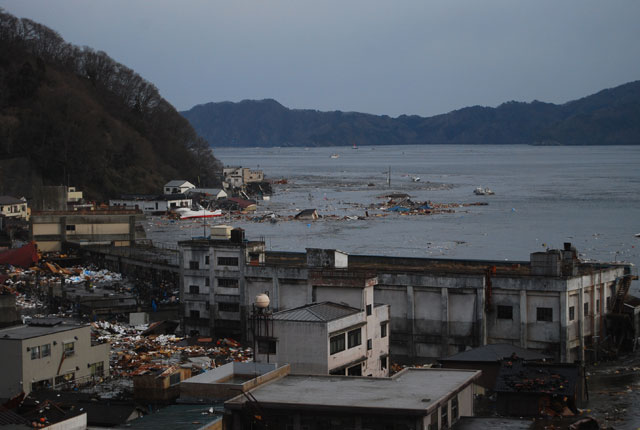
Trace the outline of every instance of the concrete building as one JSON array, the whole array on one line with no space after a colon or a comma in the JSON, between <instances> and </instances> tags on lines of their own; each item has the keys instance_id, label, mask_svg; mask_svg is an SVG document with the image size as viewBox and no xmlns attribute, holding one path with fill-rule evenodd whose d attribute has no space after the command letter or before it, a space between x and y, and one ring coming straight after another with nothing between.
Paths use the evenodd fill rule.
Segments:
<instances>
[{"instance_id":1,"label":"concrete building","mask_svg":"<svg viewBox=\"0 0 640 430\"><path fill-rule=\"evenodd\" d=\"M109 353L110 347L109 343L95 344L91 341L90 325L73 323L58 319L48 318L46 319L34 319L27 325L14 326L0 330L0 348L3 352L1 357L3 370L0 374L0 398L10 398L22 392L28 393L39 389L87 381L94 377L101 377L109 375Z\"/></svg>"},{"instance_id":2,"label":"concrete building","mask_svg":"<svg viewBox=\"0 0 640 430\"><path fill-rule=\"evenodd\" d=\"M251 182L260 182L264 181L264 173L260 170L252 170L248 168L238 167L239 166L233 167L228 166L223 168L223 181L228 187L235 188L241 188Z\"/></svg>"},{"instance_id":3,"label":"concrete building","mask_svg":"<svg viewBox=\"0 0 640 430\"><path fill-rule=\"evenodd\" d=\"M92 210L90 211L62 211L38 212L33 214L30 221L30 231L32 239L37 243L40 250L45 252L61 250L64 242L74 242L82 245L109 244L117 246L129 246L144 237L144 232L136 232L136 220L143 219L142 212L135 210Z\"/></svg>"},{"instance_id":4,"label":"concrete building","mask_svg":"<svg viewBox=\"0 0 640 430\"><path fill-rule=\"evenodd\" d=\"M189 190L195 188L195 185L185 180L172 180L164 185L164 194L185 194Z\"/></svg>"},{"instance_id":5,"label":"concrete building","mask_svg":"<svg viewBox=\"0 0 640 430\"><path fill-rule=\"evenodd\" d=\"M324 301L342 302L357 308L361 306L361 290L369 279L376 278L375 290L376 302L390 304L391 354L400 359L431 358L445 357L472 347L495 343L508 343L550 355L563 362L586 359L585 351L596 350L597 343L606 337L604 319L619 299L618 294L625 295L625 283L631 279L633 266L625 263L582 262L578 259L576 250L567 243L564 249L531 254L531 261L488 261L349 255L333 250L309 249L304 253L264 251L264 243L227 240L184 241L179 243L183 257L182 269L182 290L184 294L186 330L206 330L207 335L241 335L248 332L245 326L254 296L266 292L271 300L271 308L275 312ZM201 264L215 256L224 258L214 266ZM232 266L218 265L228 257L232 259Z\"/></svg>"},{"instance_id":6,"label":"concrete building","mask_svg":"<svg viewBox=\"0 0 640 430\"><path fill-rule=\"evenodd\" d=\"M173 209L184 207L190 208L192 204L192 199L184 194L174 193L156 196L144 195L127 195L123 196L119 199L113 199L109 201L109 206L125 209L131 209L140 210L146 214L160 214L165 213Z\"/></svg>"},{"instance_id":7,"label":"concrete building","mask_svg":"<svg viewBox=\"0 0 640 430\"><path fill-rule=\"evenodd\" d=\"M259 318L264 314L258 310L252 319L253 332L258 333L261 325L270 330L267 336L254 336L254 348L257 362L273 362L290 364L292 374L323 374L383 377L388 376L389 336L388 328L389 316L389 305L373 304L373 285L363 288L363 309L330 302L317 303L278 312L265 318Z\"/></svg>"},{"instance_id":8,"label":"concrete building","mask_svg":"<svg viewBox=\"0 0 640 430\"><path fill-rule=\"evenodd\" d=\"M27 220L29 219L29 214L26 199L22 198L20 199L10 196L0 196L0 213L6 217L10 217L21 218Z\"/></svg>"},{"instance_id":9,"label":"concrete building","mask_svg":"<svg viewBox=\"0 0 640 430\"><path fill-rule=\"evenodd\" d=\"M249 429L258 422L271 428L299 430L354 429L384 430L391 429L439 430L448 428L463 416L474 416L472 382L480 376L480 371L439 369L422 369L408 368L389 378L290 375L252 389L249 396L239 395L225 403L227 428L233 430ZM258 414L260 419L255 421Z\"/></svg>"}]
</instances>

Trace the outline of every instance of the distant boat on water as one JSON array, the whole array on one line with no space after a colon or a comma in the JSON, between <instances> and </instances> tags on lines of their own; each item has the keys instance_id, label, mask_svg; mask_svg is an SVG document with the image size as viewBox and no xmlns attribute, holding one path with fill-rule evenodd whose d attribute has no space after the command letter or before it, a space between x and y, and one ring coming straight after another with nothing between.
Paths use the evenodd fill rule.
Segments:
<instances>
[{"instance_id":1,"label":"distant boat on water","mask_svg":"<svg viewBox=\"0 0 640 430\"><path fill-rule=\"evenodd\" d=\"M224 215L220 209L213 211L206 210L200 206L194 209L190 208L178 208L173 211L180 215L181 220L187 219L208 218L218 217Z\"/></svg>"},{"instance_id":2,"label":"distant boat on water","mask_svg":"<svg viewBox=\"0 0 640 430\"><path fill-rule=\"evenodd\" d=\"M487 187L487 188L478 187L474 190L474 194L477 195L493 195L495 194L491 189Z\"/></svg>"},{"instance_id":3,"label":"distant boat on water","mask_svg":"<svg viewBox=\"0 0 640 430\"><path fill-rule=\"evenodd\" d=\"M335 153L334 153L332 154L331 154L330 158L335 159L339 158L339 154Z\"/></svg>"},{"instance_id":4,"label":"distant boat on water","mask_svg":"<svg viewBox=\"0 0 640 430\"><path fill-rule=\"evenodd\" d=\"M352 149L358 149L358 147L356 143L353 143Z\"/></svg>"}]
</instances>

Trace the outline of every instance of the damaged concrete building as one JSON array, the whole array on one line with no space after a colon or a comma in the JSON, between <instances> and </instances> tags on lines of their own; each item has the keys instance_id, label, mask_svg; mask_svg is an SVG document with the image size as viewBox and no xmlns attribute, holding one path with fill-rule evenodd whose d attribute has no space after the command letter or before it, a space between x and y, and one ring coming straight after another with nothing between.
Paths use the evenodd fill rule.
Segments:
<instances>
[{"instance_id":1,"label":"damaged concrete building","mask_svg":"<svg viewBox=\"0 0 640 430\"><path fill-rule=\"evenodd\" d=\"M495 343L507 343L551 355L563 362L589 359L588 353L597 350L597 341L605 338L605 318L626 295L631 282L633 265L621 263L585 262L578 259L576 250L569 243L561 250L532 253L529 261L494 261L350 255L336 250L308 249L303 253L266 251L263 241L246 241L242 230L236 229L217 236L180 242L181 300L185 333L246 338L247 323L254 296L263 293L268 294L274 312L325 301L342 303L363 310L362 290L369 282L374 284L376 303L390 304L390 353L396 360L445 357L468 348Z\"/></svg>"}]
</instances>

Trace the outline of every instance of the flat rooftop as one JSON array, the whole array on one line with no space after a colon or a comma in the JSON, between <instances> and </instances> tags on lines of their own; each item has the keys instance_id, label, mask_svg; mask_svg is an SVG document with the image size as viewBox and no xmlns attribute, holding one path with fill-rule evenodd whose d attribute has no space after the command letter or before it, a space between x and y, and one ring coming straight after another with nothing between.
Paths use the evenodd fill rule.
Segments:
<instances>
[{"instance_id":1,"label":"flat rooftop","mask_svg":"<svg viewBox=\"0 0 640 430\"><path fill-rule=\"evenodd\" d=\"M57 333L76 329L88 326L88 324L84 324L71 321L63 321L65 320L54 321L48 320L45 324L40 325L36 323L32 324L22 325L5 328L0 330L0 340L23 340Z\"/></svg>"},{"instance_id":2,"label":"flat rooftop","mask_svg":"<svg viewBox=\"0 0 640 430\"><path fill-rule=\"evenodd\" d=\"M443 397L460 390L480 376L481 372L474 370L461 370L410 368L402 371L390 378L355 377L343 376L320 376L290 375L258 387L251 392L263 408L270 407L288 409L328 409L332 410L343 409L349 410L358 409L366 409L374 413L425 415L431 412ZM224 406L234 409L241 408L246 400L242 395L226 402Z\"/></svg>"}]
</instances>

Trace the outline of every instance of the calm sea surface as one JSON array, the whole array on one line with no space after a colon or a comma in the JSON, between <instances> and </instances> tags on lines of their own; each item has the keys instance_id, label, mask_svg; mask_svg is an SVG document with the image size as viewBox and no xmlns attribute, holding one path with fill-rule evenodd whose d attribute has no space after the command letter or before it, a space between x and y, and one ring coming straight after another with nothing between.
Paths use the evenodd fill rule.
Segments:
<instances>
[{"instance_id":1,"label":"calm sea surface","mask_svg":"<svg viewBox=\"0 0 640 430\"><path fill-rule=\"evenodd\" d=\"M288 185L277 185L271 201L259 203L258 216L270 212L287 215L306 208L317 208L321 215L357 215L385 213L368 207L373 203L377 208L385 200L378 196L391 192L409 193L412 200L445 203L488 202L488 206L459 207L454 213L424 216L405 216L393 213L364 220L342 221L323 219L313 222L290 221L273 224L234 220L232 225L245 228L248 239L263 237L272 250L301 251L308 247L335 248L351 253L401 256L512 260L529 260L529 253L573 242L582 258L606 261L627 261L640 265L640 239L633 236L640 231L640 146L598 147L540 147L520 145L501 146L432 145L428 146L411 146L308 148L218 148L213 151L224 164L263 169L268 179L287 178ZM147 222L148 236L161 243L202 235L202 221L167 225L157 220ZM472 191L478 186L489 187L496 193L492 196L475 196ZM391 170L391 189L387 185L387 173ZM413 182L411 176L419 176L420 182Z\"/></svg>"}]
</instances>

